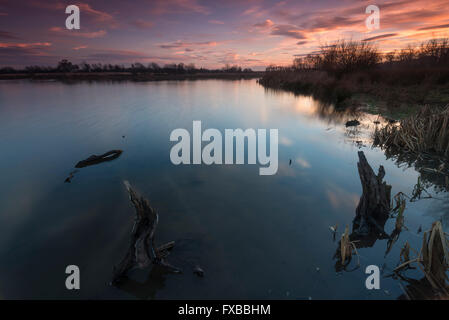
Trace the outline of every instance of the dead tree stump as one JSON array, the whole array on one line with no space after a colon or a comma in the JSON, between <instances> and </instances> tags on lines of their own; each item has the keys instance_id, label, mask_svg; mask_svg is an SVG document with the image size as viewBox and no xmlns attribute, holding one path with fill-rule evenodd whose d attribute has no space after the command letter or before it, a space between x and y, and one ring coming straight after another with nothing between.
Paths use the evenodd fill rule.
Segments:
<instances>
[{"instance_id":1,"label":"dead tree stump","mask_svg":"<svg viewBox=\"0 0 449 320\"><path fill-rule=\"evenodd\" d=\"M176 242L172 241L158 247L155 246L154 241L155 232L158 222L158 214L150 205L148 200L143 197L139 197L131 187L128 181L123 181L129 194L130 200L135 207L136 215L131 237L131 242L127 253L118 266L114 267L113 278L113 284L118 283L126 274L130 269L137 268L143 269L151 265L160 265L166 267L172 272L179 273L179 269L167 263L165 259Z\"/></svg>"},{"instance_id":2,"label":"dead tree stump","mask_svg":"<svg viewBox=\"0 0 449 320\"><path fill-rule=\"evenodd\" d=\"M385 175L385 171L382 165L379 168L377 176L370 166L363 152L359 150L358 154L359 160L357 164L363 192L356 210L356 216L353 222L353 232L359 235L367 235L372 233L385 234L383 227L389 216L390 208L391 190L391 186L382 181Z\"/></svg>"}]
</instances>

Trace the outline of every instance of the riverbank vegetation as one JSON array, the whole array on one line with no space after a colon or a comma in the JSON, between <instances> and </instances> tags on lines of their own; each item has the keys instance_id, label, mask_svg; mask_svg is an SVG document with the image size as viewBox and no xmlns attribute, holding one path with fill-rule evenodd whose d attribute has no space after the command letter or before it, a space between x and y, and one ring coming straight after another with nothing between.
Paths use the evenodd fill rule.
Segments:
<instances>
[{"instance_id":1,"label":"riverbank vegetation","mask_svg":"<svg viewBox=\"0 0 449 320\"><path fill-rule=\"evenodd\" d=\"M399 167L404 164L410 166L414 166L420 174L420 178L424 187L434 186L436 190L445 191L449 191L449 109L449 105L443 108L435 106L428 106L422 107L419 111L404 118L398 123L389 123L382 127L377 128L374 132L373 137L373 145L383 149L387 158L393 158Z\"/></svg>"},{"instance_id":2,"label":"riverbank vegetation","mask_svg":"<svg viewBox=\"0 0 449 320\"><path fill-rule=\"evenodd\" d=\"M449 106L443 109L442 108L426 106L416 113L400 121L399 125L393 123L389 123L384 127L375 131L374 136L374 143L393 152L397 149L403 152L413 153L417 155L424 153L436 153L448 157L449 155Z\"/></svg>"},{"instance_id":3,"label":"riverbank vegetation","mask_svg":"<svg viewBox=\"0 0 449 320\"><path fill-rule=\"evenodd\" d=\"M270 66L259 82L266 87L284 89L298 93L312 94L318 98L327 100L341 107L364 104L367 108L375 106L386 109L390 112L406 113L419 105L445 105L449 99L449 39L434 39L417 45L390 52L382 53L376 45L370 42L358 41L338 41L331 45L322 46L317 53L307 55L294 59L292 66L286 67Z\"/></svg>"}]
</instances>

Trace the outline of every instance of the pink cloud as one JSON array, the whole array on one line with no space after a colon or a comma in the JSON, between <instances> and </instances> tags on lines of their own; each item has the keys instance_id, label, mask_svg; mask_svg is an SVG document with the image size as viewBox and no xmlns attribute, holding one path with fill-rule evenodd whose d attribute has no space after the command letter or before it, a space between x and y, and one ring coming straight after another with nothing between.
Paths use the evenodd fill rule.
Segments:
<instances>
[{"instance_id":1,"label":"pink cloud","mask_svg":"<svg viewBox=\"0 0 449 320\"><path fill-rule=\"evenodd\" d=\"M209 20L208 23L213 24L221 25L226 24L222 21L218 20Z\"/></svg>"},{"instance_id":2,"label":"pink cloud","mask_svg":"<svg viewBox=\"0 0 449 320\"><path fill-rule=\"evenodd\" d=\"M43 47L48 47L52 45L50 42L37 42L33 43L0 43L0 48L24 48Z\"/></svg>"},{"instance_id":3,"label":"pink cloud","mask_svg":"<svg viewBox=\"0 0 449 320\"><path fill-rule=\"evenodd\" d=\"M80 9L80 11L84 13L84 12L93 16L98 21L110 21L114 20L113 16L103 11L96 10L92 8L89 4L85 3L80 3L82 4L78 4L78 6Z\"/></svg>"},{"instance_id":4,"label":"pink cloud","mask_svg":"<svg viewBox=\"0 0 449 320\"><path fill-rule=\"evenodd\" d=\"M60 27L53 27L49 30L55 33L60 35L77 37L86 38L95 38L102 37L108 33L104 30L102 30L91 32L87 32L76 30L70 30L64 29Z\"/></svg>"}]
</instances>

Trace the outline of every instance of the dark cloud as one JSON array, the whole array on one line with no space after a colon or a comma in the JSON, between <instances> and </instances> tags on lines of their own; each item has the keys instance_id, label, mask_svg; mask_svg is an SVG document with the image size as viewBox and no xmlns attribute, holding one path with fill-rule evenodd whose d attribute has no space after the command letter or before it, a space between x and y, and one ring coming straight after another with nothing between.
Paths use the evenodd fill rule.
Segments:
<instances>
[{"instance_id":1,"label":"dark cloud","mask_svg":"<svg viewBox=\"0 0 449 320\"><path fill-rule=\"evenodd\" d=\"M256 27L260 27L265 28L270 27L275 23L269 19L266 20L262 22L258 23L257 23L252 26Z\"/></svg>"},{"instance_id":2,"label":"dark cloud","mask_svg":"<svg viewBox=\"0 0 449 320\"><path fill-rule=\"evenodd\" d=\"M179 48L191 46L213 46L217 45L217 42L213 41L199 42L186 42L178 41L176 42L164 44L159 45L160 48L167 49Z\"/></svg>"},{"instance_id":3,"label":"dark cloud","mask_svg":"<svg viewBox=\"0 0 449 320\"><path fill-rule=\"evenodd\" d=\"M296 26L292 25L275 25L272 29L271 33L272 35L276 35L285 36L297 39L306 39L306 37L302 31Z\"/></svg>"},{"instance_id":4,"label":"dark cloud","mask_svg":"<svg viewBox=\"0 0 449 320\"><path fill-rule=\"evenodd\" d=\"M206 15L210 14L210 9L202 5L196 0L153 0L152 3L150 13L156 15L168 14L179 13L177 14L183 13L183 14L192 12Z\"/></svg>"},{"instance_id":5,"label":"dark cloud","mask_svg":"<svg viewBox=\"0 0 449 320\"><path fill-rule=\"evenodd\" d=\"M153 27L154 25L154 23L150 21L140 20L142 19L138 19L136 20L131 22L132 25L140 29L148 29Z\"/></svg>"},{"instance_id":6,"label":"dark cloud","mask_svg":"<svg viewBox=\"0 0 449 320\"><path fill-rule=\"evenodd\" d=\"M86 57L90 60L99 60L106 61L110 60L115 61L123 61L121 60L131 61L137 59L146 59L151 57L141 52L140 52L121 50L102 50L97 52L90 54Z\"/></svg>"},{"instance_id":7,"label":"dark cloud","mask_svg":"<svg viewBox=\"0 0 449 320\"><path fill-rule=\"evenodd\" d=\"M371 41L378 40L391 37L398 35L397 33L390 33L386 34L375 36L361 40L364 41Z\"/></svg>"},{"instance_id":8,"label":"dark cloud","mask_svg":"<svg viewBox=\"0 0 449 320\"><path fill-rule=\"evenodd\" d=\"M19 64L22 65L27 65L43 63L47 64L51 62L57 61L55 57L49 53L48 49L52 45L49 43L28 43L30 44L22 43L11 44L7 43L0 43L0 65L10 65L14 66Z\"/></svg>"},{"instance_id":9,"label":"dark cloud","mask_svg":"<svg viewBox=\"0 0 449 320\"><path fill-rule=\"evenodd\" d=\"M307 31L313 31L321 29L325 29L330 30L335 29L341 27L349 27L358 24L363 24L364 19L360 18L350 18L342 16L328 16L328 17L313 19L307 24Z\"/></svg>"},{"instance_id":10,"label":"dark cloud","mask_svg":"<svg viewBox=\"0 0 449 320\"><path fill-rule=\"evenodd\" d=\"M449 24L442 24L444 25L439 25L424 27L417 29L420 30L429 30L438 29L449 28Z\"/></svg>"},{"instance_id":11,"label":"dark cloud","mask_svg":"<svg viewBox=\"0 0 449 320\"><path fill-rule=\"evenodd\" d=\"M88 31L72 30L68 30L64 28L58 27L53 27L49 30L54 33L61 36L74 37L89 38L89 39L102 37L106 35L107 33L105 30L93 31L92 32Z\"/></svg>"},{"instance_id":12,"label":"dark cloud","mask_svg":"<svg viewBox=\"0 0 449 320\"><path fill-rule=\"evenodd\" d=\"M100 50L85 56L85 59L92 61L96 61L103 62L107 61L116 62L129 62L129 63L138 61L159 60L172 60L175 58L165 56L165 57L149 55L143 52L122 50Z\"/></svg>"},{"instance_id":13,"label":"dark cloud","mask_svg":"<svg viewBox=\"0 0 449 320\"><path fill-rule=\"evenodd\" d=\"M298 41L296 44L300 46L305 44L308 42L306 41L302 40L304 41Z\"/></svg>"},{"instance_id":14,"label":"dark cloud","mask_svg":"<svg viewBox=\"0 0 449 320\"><path fill-rule=\"evenodd\" d=\"M0 39L16 40L20 38L16 36L13 33L5 31L0 30Z\"/></svg>"}]
</instances>

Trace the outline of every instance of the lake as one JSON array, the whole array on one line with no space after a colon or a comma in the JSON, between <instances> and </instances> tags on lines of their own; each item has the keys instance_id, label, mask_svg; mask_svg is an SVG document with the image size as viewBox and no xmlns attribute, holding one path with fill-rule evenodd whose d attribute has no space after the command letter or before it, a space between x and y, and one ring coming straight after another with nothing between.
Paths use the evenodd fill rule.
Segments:
<instances>
[{"instance_id":1,"label":"lake","mask_svg":"<svg viewBox=\"0 0 449 320\"><path fill-rule=\"evenodd\" d=\"M395 299L404 294L397 280L387 276L398 263L400 249L406 240L415 248L420 248L421 236L417 234L418 227L428 230L434 220L441 219L447 230L449 204L445 193L428 190L440 199L424 199L406 204L405 221L407 228L386 257L387 240L378 240L371 248L359 248L360 268L347 271L336 270L334 257L340 235L346 225L351 226L362 190L357 169L358 151L363 151L374 170L384 164L387 183L392 185L392 196L400 191L410 195L419 175L416 169L399 166L379 149L371 147L370 138L377 115L340 113L310 97L265 89L254 80L217 80L138 82L80 82L24 81L0 81L0 169L0 298L7 299ZM259 176L259 165L173 165L170 160L170 132L179 127L191 131L193 120L200 120L204 129L279 129L279 168L276 175ZM118 288L110 285L113 267L118 264L127 251L134 220L134 211L123 183L125 179L147 199L160 215L155 242L177 241L167 261L183 270L183 274L172 274L161 268L131 271L128 280ZM77 170L70 183L63 183L78 161L112 149L120 149L124 152L118 159ZM382 267L381 290L366 290L365 267L373 264ZM73 264L79 266L81 273L81 289L69 291L65 287L65 267ZM192 273L193 267L198 264L206 271L203 279ZM345 127L346 121L356 117L362 122L358 127ZM335 242L329 227L338 223L338 232ZM389 234L395 226L391 218L384 228ZM417 269L407 274L422 278Z\"/></svg>"}]
</instances>

